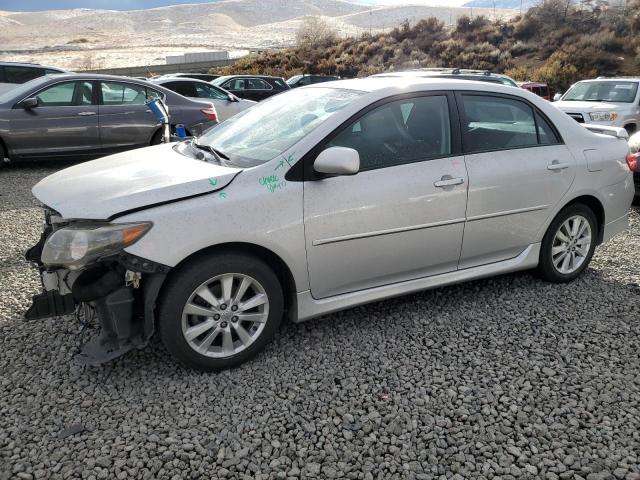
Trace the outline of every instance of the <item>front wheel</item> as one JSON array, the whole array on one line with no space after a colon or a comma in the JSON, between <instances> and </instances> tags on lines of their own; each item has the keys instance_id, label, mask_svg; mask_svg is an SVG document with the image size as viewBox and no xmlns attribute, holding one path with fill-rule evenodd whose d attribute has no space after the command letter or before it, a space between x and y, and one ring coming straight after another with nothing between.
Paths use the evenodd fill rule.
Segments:
<instances>
[{"instance_id":1,"label":"front wheel","mask_svg":"<svg viewBox=\"0 0 640 480\"><path fill-rule=\"evenodd\" d=\"M592 210L584 204L574 204L561 211L550 225L543 239L538 270L539 275L544 279L551 282L562 283L571 281L578 277L589 265L595 249L597 237L597 220Z\"/></svg>"},{"instance_id":2,"label":"front wheel","mask_svg":"<svg viewBox=\"0 0 640 480\"><path fill-rule=\"evenodd\" d=\"M263 349L277 330L283 315L283 293L278 278L266 264L257 257L235 253L229 253L196 259L173 274L164 290L158 318L158 326L161 339L173 356L187 367L205 371L216 371L236 366L250 359Z\"/></svg>"}]
</instances>

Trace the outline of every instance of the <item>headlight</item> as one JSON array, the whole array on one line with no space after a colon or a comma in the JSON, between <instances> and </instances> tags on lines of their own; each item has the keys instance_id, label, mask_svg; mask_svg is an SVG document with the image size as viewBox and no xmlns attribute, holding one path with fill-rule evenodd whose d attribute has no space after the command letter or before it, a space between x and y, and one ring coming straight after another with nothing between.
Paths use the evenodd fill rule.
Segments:
<instances>
[{"instance_id":1,"label":"headlight","mask_svg":"<svg viewBox=\"0 0 640 480\"><path fill-rule=\"evenodd\" d=\"M149 221L140 223L116 224L86 224L66 227L58 230L51 234L46 241L42 252L41 261L46 265L57 266L64 266L70 269L77 269L97 259L111 255L131 245L144 236L153 225Z\"/></svg>"},{"instance_id":2,"label":"headlight","mask_svg":"<svg viewBox=\"0 0 640 480\"><path fill-rule=\"evenodd\" d=\"M591 120L594 121L612 121L616 120L618 116L617 112L594 112L589 114Z\"/></svg>"}]
</instances>

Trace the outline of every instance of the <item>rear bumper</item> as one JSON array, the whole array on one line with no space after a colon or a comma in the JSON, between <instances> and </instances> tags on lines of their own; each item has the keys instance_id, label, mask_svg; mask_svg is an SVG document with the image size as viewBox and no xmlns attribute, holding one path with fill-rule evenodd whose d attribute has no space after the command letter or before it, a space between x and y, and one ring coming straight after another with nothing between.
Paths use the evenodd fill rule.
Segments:
<instances>
[{"instance_id":1,"label":"rear bumper","mask_svg":"<svg viewBox=\"0 0 640 480\"><path fill-rule=\"evenodd\" d=\"M629 214L627 213L621 217L610 222L605 224L603 236L603 242L607 242L616 235L628 229L629 227Z\"/></svg>"}]
</instances>

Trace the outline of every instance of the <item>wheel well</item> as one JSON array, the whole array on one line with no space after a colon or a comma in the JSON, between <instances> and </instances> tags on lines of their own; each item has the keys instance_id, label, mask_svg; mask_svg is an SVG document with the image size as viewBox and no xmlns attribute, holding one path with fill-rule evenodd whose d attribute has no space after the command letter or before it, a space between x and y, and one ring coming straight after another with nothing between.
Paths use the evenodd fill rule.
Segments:
<instances>
[{"instance_id":1,"label":"wheel well","mask_svg":"<svg viewBox=\"0 0 640 480\"><path fill-rule=\"evenodd\" d=\"M205 248L190 255L177 264L171 271L175 270L201 256L205 256L211 254L218 254L226 252L232 252L250 254L259 258L265 262L274 272L280 281L283 291L285 303L285 312L290 312L292 308L296 308L296 295L297 291L293 274L287 265L277 254L266 248L253 244L241 242L234 242L221 244Z\"/></svg>"},{"instance_id":2,"label":"wheel well","mask_svg":"<svg viewBox=\"0 0 640 480\"><path fill-rule=\"evenodd\" d=\"M9 153L6 144L2 138L0 138L0 149L4 152L4 156L8 158L9 158ZM0 158L0 164L2 163L3 159L4 158Z\"/></svg>"},{"instance_id":3,"label":"wheel well","mask_svg":"<svg viewBox=\"0 0 640 480\"><path fill-rule=\"evenodd\" d=\"M605 218L604 208L601 203L596 197L585 195L586 196L581 196L574 199L567 205L564 207L571 205L579 203L583 204L590 208L594 213L596 217L598 224L598 235L597 242L599 245L602 241L604 232Z\"/></svg>"}]
</instances>

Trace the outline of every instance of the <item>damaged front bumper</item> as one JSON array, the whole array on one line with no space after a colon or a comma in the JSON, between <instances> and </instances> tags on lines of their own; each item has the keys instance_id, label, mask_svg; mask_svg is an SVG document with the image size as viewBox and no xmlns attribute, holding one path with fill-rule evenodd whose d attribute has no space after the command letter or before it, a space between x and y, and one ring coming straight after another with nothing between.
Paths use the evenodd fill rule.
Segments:
<instances>
[{"instance_id":1,"label":"damaged front bumper","mask_svg":"<svg viewBox=\"0 0 640 480\"><path fill-rule=\"evenodd\" d=\"M25 319L31 320L68 315L85 305L97 316L100 326L100 333L83 345L75 359L85 365L98 365L114 359L135 348L144 348L155 331L154 310L159 291L170 269L164 265L131 255L123 251L78 270L48 267L42 263L41 258L44 242L55 229L55 214L46 209L44 230L38 243L29 249L25 255L26 259L36 265L40 274L43 292L33 297L32 304L25 313Z\"/></svg>"}]
</instances>

